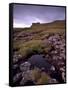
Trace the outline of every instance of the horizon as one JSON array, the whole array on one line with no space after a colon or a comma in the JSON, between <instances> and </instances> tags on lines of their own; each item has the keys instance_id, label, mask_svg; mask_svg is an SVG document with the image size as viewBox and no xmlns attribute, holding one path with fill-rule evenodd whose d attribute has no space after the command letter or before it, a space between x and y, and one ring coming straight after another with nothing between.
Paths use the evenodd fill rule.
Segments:
<instances>
[{"instance_id":1,"label":"horizon","mask_svg":"<svg viewBox=\"0 0 68 90\"><path fill-rule=\"evenodd\" d=\"M52 23L58 21L66 21L64 20L58 20L54 21L45 23L36 22L35 24L39 23L40 24L47 24ZM12 27L15 28L24 28L22 29L26 28L30 28L31 27L33 23L28 27Z\"/></svg>"}]
</instances>

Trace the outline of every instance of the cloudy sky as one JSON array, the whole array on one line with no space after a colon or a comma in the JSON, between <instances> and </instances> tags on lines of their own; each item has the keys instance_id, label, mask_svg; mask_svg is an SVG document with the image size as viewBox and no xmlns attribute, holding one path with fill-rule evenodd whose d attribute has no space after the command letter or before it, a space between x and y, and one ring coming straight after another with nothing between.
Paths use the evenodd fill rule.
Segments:
<instances>
[{"instance_id":1,"label":"cloudy sky","mask_svg":"<svg viewBox=\"0 0 68 90\"><path fill-rule=\"evenodd\" d=\"M51 22L57 20L64 20L65 18L65 7L58 7L44 6L38 6L34 5L36 6L28 5L22 5L14 4L13 9L13 27L21 27L19 28L25 27L29 27L33 24L32 23L40 22L41 23L46 23Z\"/></svg>"}]
</instances>

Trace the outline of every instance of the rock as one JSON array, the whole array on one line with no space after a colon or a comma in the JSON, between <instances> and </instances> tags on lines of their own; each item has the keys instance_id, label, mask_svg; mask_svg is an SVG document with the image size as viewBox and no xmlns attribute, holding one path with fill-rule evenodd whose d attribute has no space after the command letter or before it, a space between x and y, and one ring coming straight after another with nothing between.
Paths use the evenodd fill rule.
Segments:
<instances>
[{"instance_id":1,"label":"rock","mask_svg":"<svg viewBox=\"0 0 68 90\"><path fill-rule=\"evenodd\" d=\"M13 63L17 63L20 59L21 58L23 57L19 54L16 54L16 52L13 56Z\"/></svg>"},{"instance_id":2,"label":"rock","mask_svg":"<svg viewBox=\"0 0 68 90\"><path fill-rule=\"evenodd\" d=\"M31 79L31 70L27 70L29 71L26 71L22 73L22 77L23 77L28 80Z\"/></svg>"},{"instance_id":3,"label":"rock","mask_svg":"<svg viewBox=\"0 0 68 90\"><path fill-rule=\"evenodd\" d=\"M20 85L24 85L26 81L25 82L24 76L20 82Z\"/></svg>"},{"instance_id":4,"label":"rock","mask_svg":"<svg viewBox=\"0 0 68 90\"><path fill-rule=\"evenodd\" d=\"M18 56L18 59L22 58L22 55L20 53Z\"/></svg>"},{"instance_id":5,"label":"rock","mask_svg":"<svg viewBox=\"0 0 68 90\"><path fill-rule=\"evenodd\" d=\"M45 71L45 70L44 66L42 69L41 67L41 71Z\"/></svg>"},{"instance_id":6,"label":"rock","mask_svg":"<svg viewBox=\"0 0 68 90\"><path fill-rule=\"evenodd\" d=\"M63 43L61 41L57 41L57 45L61 45Z\"/></svg>"},{"instance_id":7,"label":"rock","mask_svg":"<svg viewBox=\"0 0 68 90\"><path fill-rule=\"evenodd\" d=\"M13 78L13 81L14 83L18 81L22 76L22 74L21 73L17 73Z\"/></svg>"},{"instance_id":8,"label":"rock","mask_svg":"<svg viewBox=\"0 0 68 90\"><path fill-rule=\"evenodd\" d=\"M60 57L65 58L65 54L61 53L60 52Z\"/></svg>"},{"instance_id":9,"label":"rock","mask_svg":"<svg viewBox=\"0 0 68 90\"><path fill-rule=\"evenodd\" d=\"M52 52L51 50L51 54L53 54L53 55L58 53L57 50L53 50Z\"/></svg>"},{"instance_id":10,"label":"rock","mask_svg":"<svg viewBox=\"0 0 68 90\"><path fill-rule=\"evenodd\" d=\"M50 70L53 71L55 71L55 67L53 66L51 66Z\"/></svg>"},{"instance_id":11,"label":"rock","mask_svg":"<svg viewBox=\"0 0 68 90\"><path fill-rule=\"evenodd\" d=\"M57 57L55 55L51 58L53 58L53 60L57 60Z\"/></svg>"},{"instance_id":12,"label":"rock","mask_svg":"<svg viewBox=\"0 0 68 90\"><path fill-rule=\"evenodd\" d=\"M63 35L55 34L53 35L51 35L48 39L49 43L52 44L53 48L53 50L52 48L50 53L49 51L50 56L49 54L48 58L51 58L51 63L55 65L58 69L58 72L60 72L60 77L58 78L61 78L61 74L63 79L65 82L65 74L64 76L65 72L65 59L66 61L65 57L66 59L65 54L65 37ZM50 68L53 69L53 67ZM63 81L62 80L62 82L63 82Z\"/></svg>"},{"instance_id":13,"label":"rock","mask_svg":"<svg viewBox=\"0 0 68 90\"><path fill-rule=\"evenodd\" d=\"M30 69L30 65L32 65L28 62L25 62L20 65L20 70L24 72L25 71L26 71Z\"/></svg>"},{"instance_id":14,"label":"rock","mask_svg":"<svg viewBox=\"0 0 68 90\"><path fill-rule=\"evenodd\" d=\"M64 49L60 52L65 53L65 50Z\"/></svg>"},{"instance_id":15,"label":"rock","mask_svg":"<svg viewBox=\"0 0 68 90\"><path fill-rule=\"evenodd\" d=\"M13 57L13 63L14 63L18 62L18 58L17 57Z\"/></svg>"},{"instance_id":16,"label":"rock","mask_svg":"<svg viewBox=\"0 0 68 90\"><path fill-rule=\"evenodd\" d=\"M49 83L55 84L53 83L58 83L56 79L51 79L50 78Z\"/></svg>"},{"instance_id":17,"label":"rock","mask_svg":"<svg viewBox=\"0 0 68 90\"><path fill-rule=\"evenodd\" d=\"M63 66L63 70L64 69L67 67Z\"/></svg>"},{"instance_id":18,"label":"rock","mask_svg":"<svg viewBox=\"0 0 68 90\"><path fill-rule=\"evenodd\" d=\"M32 80L31 77L31 70L29 70L27 71L22 73L22 79L20 83L20 85L24 85L27 81Z\"/></svg>"},{"instance_id":19,"label":"rock","mask_svg":"<svg viewBox=\"0 0 68 90\"><path fill-rule=\"evenodd\" d=\"M11 68L16 69L18 68L18 64L14 64L16 65L12 65L14 66Z\"/></svg>"},{"instance_id":20,"label":"rock","mask_svg":"<svg viewBox=\"0 0 68 90\"><path fill-rule=\"evenodd\" d=\"M62 78L65 82L65 74L66 73L62 72Z\"/></svg>"},{"instance_id":21,"label":"rock","mask_svg":"<svg viewBox=\"0 0 68 90\"><path fill-rule=\"evenodd\" d=\"M59 49L59 46L57 45L54 47L57 49Z\"/></svg>"},{"instance_id":22,"label":"rock","mask_svg":"<svg viewBox=\"0 0 68 90\"><path fill-rule=\"evenodd\" d=\"M20 85L25 85L23 86L30 85L35 85L35 83L31 80L24 81L26 80L23 78L22 79L20 82Z\"/></svg>"},{"instance_id":23,"label":"rock","mask_svg":"<svg viewBox=\"0 0 68 90\"><path fill-rule=\"evenodd\" d=\"M61 60L62 58L60 55L58 59Z\"/></svg>"},{"instance_id":24,"label":"rock","mask_svg":"<svg viewBox=\"0 0 68 90\"><path fill-rule=\"evenodd\" d=\"M58 66L62 67L63 65L64 67L64 62L58 62Z\"/></svg>"},{"instance_id":25,"label":"rock","mask_svg":"<svg viewBox=\"0 0 68 90\"><path fill-rule=\"evenodd\" d=\"M65 72L65 69L64 68L60 68L61 73L62 72Z\"/></svg>"},{"instance_id":26,"label":"rock","mask_svg":"<svg viewBox=\"0 0 68 90\"><path fill-rule=\"evenodd\" d=\"M57 45L57 41L53 43L55 44L53 45Z\"/></svg>"}]
</instances>

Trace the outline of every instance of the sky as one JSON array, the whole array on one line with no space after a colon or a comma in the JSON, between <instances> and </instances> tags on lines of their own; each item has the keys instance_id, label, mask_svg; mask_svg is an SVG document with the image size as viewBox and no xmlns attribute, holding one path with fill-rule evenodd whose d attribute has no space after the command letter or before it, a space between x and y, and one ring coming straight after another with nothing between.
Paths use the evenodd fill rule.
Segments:
<instances>
[{"instance_id":1,"label":"sky","mask_svg":"<svg viewBox=\"0 0 68 90\"><path fill-rule=\"evenodd\" d=\"M42 6L30 5L26 5L14 4L13 9L13 27L16 28L16 27L19 28L17 27L21 28L25 27L29 27L33 24L31 23L37 23L38 22L43 23L47 23L52 22L56 20L65 20L65 7L60 7L46 6Z\"/></svg>"}]
</instances>

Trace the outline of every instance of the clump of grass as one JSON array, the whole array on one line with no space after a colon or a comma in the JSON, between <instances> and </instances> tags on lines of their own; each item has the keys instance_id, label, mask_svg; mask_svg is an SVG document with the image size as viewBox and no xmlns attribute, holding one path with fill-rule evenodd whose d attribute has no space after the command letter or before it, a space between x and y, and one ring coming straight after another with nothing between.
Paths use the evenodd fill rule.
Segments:
<instances>
[{"instance_id":1,"label":"clump of grass","mask_svg":"<svg viewBox=\"0 0 68 90\"><path fill-rule=\"evenodd\" d=\"M19 53L23 56L25 57L26 56L30 54L35 54L35 53L39 54L48 52L51 48L51 46L46 42L41 41L43 40L30 40L32 41L25 42L25 43L20 45L19 47L20 47Z\"/></svg>"},{"instance_id":2,"label":"clump of grass","mask_svg":"<svg viewBox=\"0 0 68 90\"><path fill-rule=\"evenodd\" d=\"M39 80L41 76L41 72L39 68L33 68L35 69L31 70L31 77L34 82L37 82L38 78Z\"/></svg>"},{"instance_id":3,"label":"clump of grass","mask_svg":"<svg viewBox=\"0 0 68 90\"><path fill-rule=\"evenodd\" d=\"M40 79L38 79L38 82L37 80L36 84L48 84L49 82L50 77L44 72L42 72L41 75Z\"/></svg>"},{"instance_id":4,"label":"clump of grass","mask_svg":"<svg viewBox=\"0 0 68 90\"><path fill-rule=\"evenodd\" d=\"M42 52L42 48L40 48L45 46L42 45L42 41L40 40L32 40L27 42L26 42L20 46L20 48L19 52L23 55L25 55L36 52L37 53L41 53Z\"/></svg>"},{"instance_id":5,"label":"clump of grass","mask_svg":"<svg viewBox=\"0 0 68 90\"><path fill-rule=\"evenodd\" d=\"M35 83L35 84L39 85L37 84L45 84L49 83L50 78L49 74L48 76L45 72L43 72L38 68L33 68L35 69L31 70L31 78Z\"/></svg>"}]
</instances>

